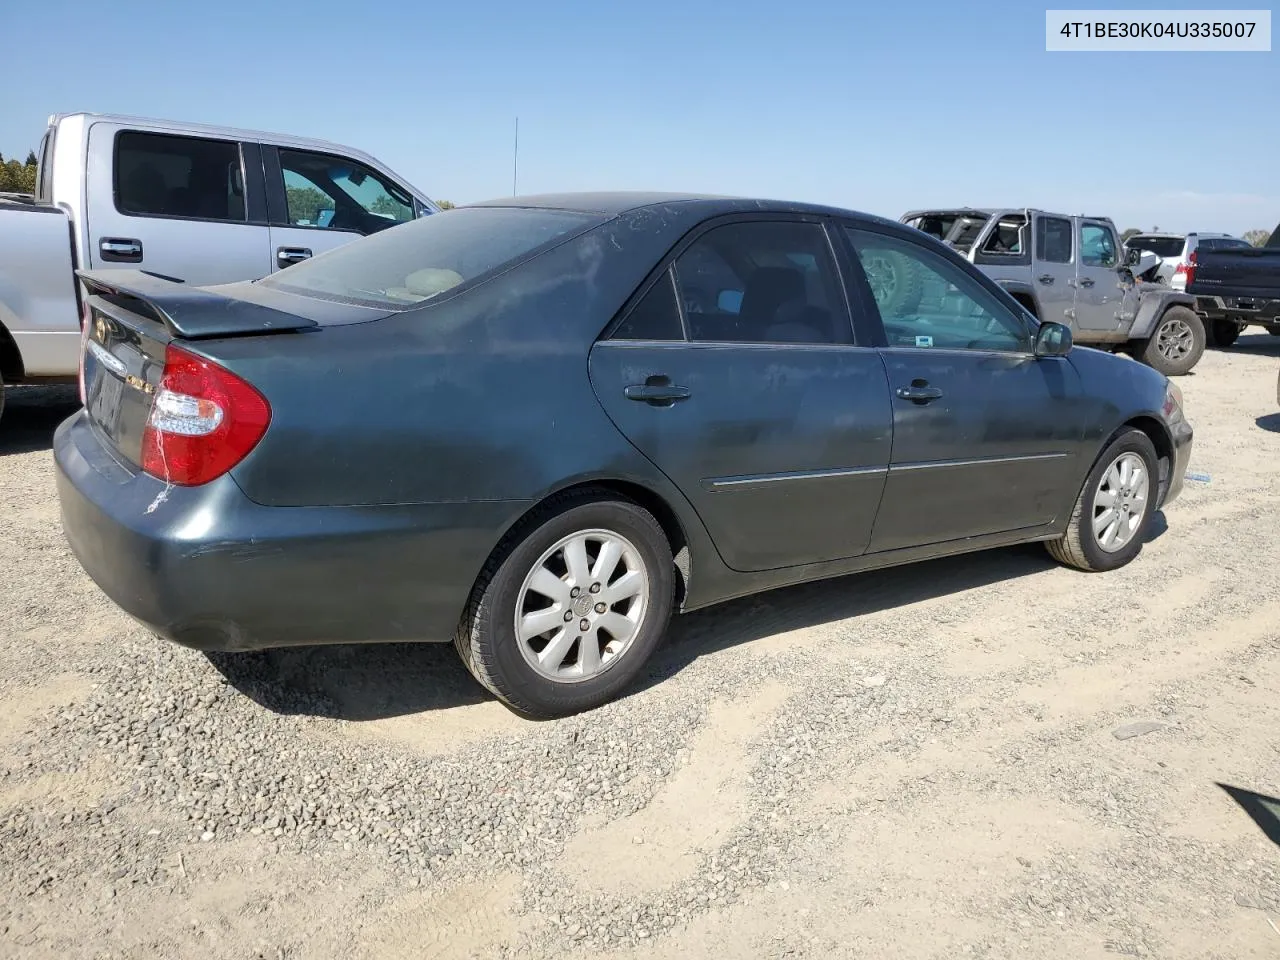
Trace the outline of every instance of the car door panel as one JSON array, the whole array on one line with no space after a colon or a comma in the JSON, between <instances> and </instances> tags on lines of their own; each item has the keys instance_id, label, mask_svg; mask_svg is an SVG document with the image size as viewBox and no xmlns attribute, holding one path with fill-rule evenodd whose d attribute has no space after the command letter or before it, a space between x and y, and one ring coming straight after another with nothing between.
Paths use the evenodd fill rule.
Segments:
<instances>
[{"instance_id":1,"label":"car door panel","mask_svg":"<svg viewBox=\"0 0 1280 960\"><path fill-rule=\"evenodd\" d=\"M1113 229L1109 225L1096 221L1084 220L1079 223L1078 248L1075 282L1075 313L1076 325L1079 330L1096 333L1109 333L1117 331L1122 325L1120 314L1126 288L1118 268L1120 264L1119 245Z\"/></svg>"},{"instance_id":2,"label":"car door panel","mask_svg":"<svg viewBox=\"0 0 1280 960\"><path fill-rule=\"evenodd\" d=\"M991 280L944 248L876 228L847 224L844 234L851 248L854 293L878 319L884 334L881 352L892 404L893 436L888 477L868 551L883 552L1047 525L1057 518L1075 474L1074 463L1085 424L1078 377L1067 359L1034 357L1031 335L1020 314L1005 304Z\"/></svg>"},{"instance_id":3,"label":"car door panel","mask_svg":"<svg viewBox=\"0 0 1280 960\"><path fill-rule=\"evenodd\" d=\"M88 267L141 269L196 285L216 284L260 278L269 272L267 225L253 216L262 205L261 186L239 141L163 133L103 121L92 124L89 136L87 181Z\"/></svg>"},{"instance_id":4,"label":"car door panel","mask_svg":"<svg viewBox=\"0 0 1280 960\"><path fill-rule=\"evenodd\" d=\"M1082 431L1079 381L1073 367L1063 358L1039 360L1029 355L888 348L883 352L891 391L922 381L941 392L939 398L923 402L894 397L894 437L889 474L870 549L877 552L1044 525L1053 522L1061 511L1066 480L1076 474L1075 458Z\"/></svg>"},{"instance_id":5,"label":"car door panel","mask_svg":"<svg viewBox=\"0 0 1280 960\"><path fill-rule=\"evenodd\" d=\"M409 190L358 162L339 155L263 144L263 158L269 199L271 268L276 271L414 217L417 209Z\"/></svg>"},{"instance_id":6,"label":"car door panel","mask_svg":"<svg viewBox=\"0 0 1280 960\"><path fill-rule=\"evenodd\" d=\"M590 358L591 378L601 404L622 433L684 493L701 517L727 566L740 571L755 571L857 556L866 551L883 489L891 446L892 420L883 365L875 350L844 346L782 346L766 344L639 344L603 341L593 348ZM659 377L689 392L686 398L662 407L627 398L627 388L656 382Z\"/></svg>"},{"instance_id":7,"label":"car door panel","mask_svg":"<svg viewBox=\"0 0 1280 960\"><path fill-rule=\"evenodd\" d=\"M1075 298L1075 260L1072 221L1068 218L1034 214L1034 254L1032 280L1040 319L1073 325Z\"/></svg>"}]
</instances>

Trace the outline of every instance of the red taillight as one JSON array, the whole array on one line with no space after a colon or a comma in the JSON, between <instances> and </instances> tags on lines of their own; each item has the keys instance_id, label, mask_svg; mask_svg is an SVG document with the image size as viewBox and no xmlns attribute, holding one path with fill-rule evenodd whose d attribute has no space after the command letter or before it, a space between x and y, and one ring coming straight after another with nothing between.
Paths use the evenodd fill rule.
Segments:
<instances>
[{"instance_id":1,"label":"red taillight","mask_svg":"<svg viewBox=\"0 0 1280 960\"><path fill-rule=\"evenodd\" d=\"M1179 272L1185 273L1186 284L1189 286L1194 280L1194 276L1196 268L1197 258L1197 253L1194 251L1189 254L1188 263L1185 268L1181 268Z\"/></svg>"},{"instance_id":2,"label":"red taillight","mask_svg":"<svg viewBox=\"0 0 1280 960\"><path fill-rule=\"evenodd\" d=\"M206 483L226 473L247 456L264 435L272 415L266 399L248 382L216 364L171 344L166 349L165 366L142 438L142 470L166 482L188 486Z\"/></svg>"}]
</instances>

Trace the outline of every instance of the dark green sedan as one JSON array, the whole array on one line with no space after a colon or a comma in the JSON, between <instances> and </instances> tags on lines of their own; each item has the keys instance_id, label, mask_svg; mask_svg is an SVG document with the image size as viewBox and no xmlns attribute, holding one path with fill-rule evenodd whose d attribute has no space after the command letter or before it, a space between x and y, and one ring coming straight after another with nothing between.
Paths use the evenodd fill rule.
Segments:
<instances>
[{"instance_id":1,"label":"dark green sedan","mask_svg":"<svg viewBox=\"0 0 1280 960\"><path fill-rule=\"evenodd\" d=\"M794 583L968 551L1041 540L1058 560L1085 571L1114 570L1138 555L1155 513L1180 493L1193 437L1176 388L1149 366L1073 345L1066 327L1033 319L1005 291L937 241L892 221L844 210L784 202L677 195L573 194L497 201L446 211L356 241L260 280L201 290L138 271L83 272L82 410L60 426L54 442L64 529L79 561L114 602L160 635L201 650L241 650L323 643L452 641L479 682L526 715L556 716L598 706L626 689L662 640L671 614Z\"/></svg>"}]
</instances>

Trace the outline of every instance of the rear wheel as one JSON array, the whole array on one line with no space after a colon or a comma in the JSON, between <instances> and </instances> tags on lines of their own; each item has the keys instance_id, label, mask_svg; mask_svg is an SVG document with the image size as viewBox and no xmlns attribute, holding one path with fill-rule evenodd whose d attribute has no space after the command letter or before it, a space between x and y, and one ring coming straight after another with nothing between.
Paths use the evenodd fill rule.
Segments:
<instances>
[{"instance_id":1,"label":"rear wheel","mask_svg":"<svg viewBox=\"0 0 1280 960\"><path fill-rule=\"evenodd\" d=\"M652 515L637 504L598 493L575 493L548 504L544 511L498 549L482 573L455 638L455 645L472 676L510 707L533 718L562 716L597 707L611 700L631 683L662 639L671 616L675 567L665 533Z\"/></svg>"},{"instance_id":2,"label":"rear wheel","mask_svg":"<svg viewBox=\"0 0 1280 960\"><path fill-rule=\"evenodd\" d=\"M1265 328L1270 335L1280 337L1280 323L1273 323L1271 324L1267 324Z\"/></svg>"},{"instance_id":3,"label":"rear wheel","mask_svg":"<svg viewBox=\"0 0 1280 960\"><path fill-rule=\"evenodd\" d=\"M1184 375L1194 367L1201 357L1205 348L1206 336L1204 325L1199 315L1188 307L1176 305L1168 308L1159 319L1151 336L1143 346L1140 356L1141 361L1167 376Z\"/></svg>"},{"instance_id":4,"label":"rear wheel","mask_svg":"<svg viewBox=\"0 0 1280 960\"><path fill-rule=\"evenodd\" d=\"M866 252L862 260L864 271L876 302L883 314L898 311L910 312L919 304L923 291L920 274L915 265L897 252L883 249L873 249Z\"/></svg>"},{"instance_id":5,"label":"rear wheel","mask_svg":"<svg viewBox=\"0 0 1280 960\"><path fill-rule=\"evenodd\" d=\"M1211 324L1210 330L1212 342L1214 346L1225 348L1233 345L1241 334L1241 327L1232 321L1220 319L1214 319Z\"/></svg>"},{"instance_id":6,"label":"rear wheel","mask_svg":"<svg viewBox=\"0 0 1280 960\"><path fill-rule=\"evenodd\" d=\"M1153 515L1158 491L1158 458L1150 438L1140 430L1128 428L1115 438L1098 459L1081 489L1066 530L1059 540L1045 542L1049 553L1061 563L1089 572L1112 570L1128 564L1140 551Z\"/></svg>"},{"instance_id":7,"label":"rear wheel","mask_svg":"<svg viewBox=\"0 0 1280 960\"><path fill-rule=\"evenodd\" d=\"M2 419L4 409L6 388L4 382L2 373L0 373L0 419Z\"/></svg>"}]
</instances>

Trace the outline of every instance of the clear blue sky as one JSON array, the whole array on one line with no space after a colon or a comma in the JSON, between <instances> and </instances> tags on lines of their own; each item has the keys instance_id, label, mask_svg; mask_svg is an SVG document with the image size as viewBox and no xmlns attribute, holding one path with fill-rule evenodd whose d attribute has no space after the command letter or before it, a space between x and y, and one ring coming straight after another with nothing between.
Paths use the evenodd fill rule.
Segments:
<instances>
[{"instance_id":1,"label":"clear blue sky","mask_svg":"<svg viewBox=\"0 0 1280 960\"><path fill-rule=\"evenodd\" d=\"M1122 227L1241 231L1275 226L1280 217L1280 54L1073 54L1044 52L1044 4L1020 2L892 2L655 0L651 2L351 2L81 3L44 0L29 9L48 28L5 43L0 149L7 157L35 147L50 112L89 110L238 125L336 140L370 150L431 196L463 202L511 194L513 117L520 117L520 192L606 188L681 189L813 200L897 217L908 208L937 204L1026 205L1111 215Z\"/></svg>"}]
</instances>

